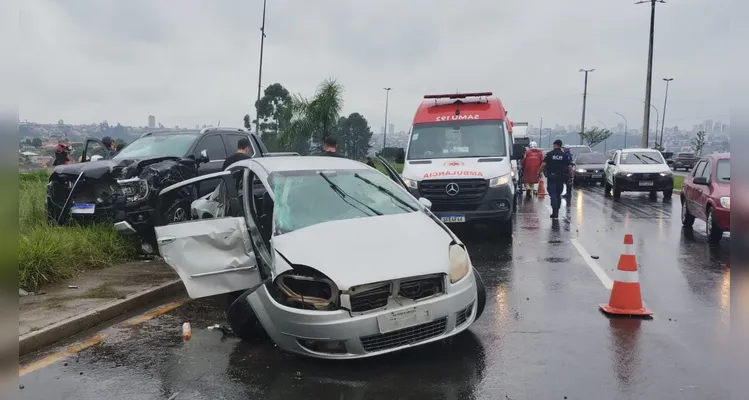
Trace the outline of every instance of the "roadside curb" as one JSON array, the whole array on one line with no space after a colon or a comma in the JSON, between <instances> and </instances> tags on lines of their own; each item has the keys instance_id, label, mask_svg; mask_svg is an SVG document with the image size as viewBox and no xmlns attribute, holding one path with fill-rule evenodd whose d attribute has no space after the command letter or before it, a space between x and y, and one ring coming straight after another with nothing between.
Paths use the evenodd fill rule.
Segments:
<instances>
[{"instance_id":1,"label":"roadside curb","mask_svg":"<svg viewBox=\"0 0 749 400\"><path fill-rule=\"evenodd\" d=\"M19 338L19 356L23 356L44 348L108 321L118 317L127 312L159 301L168 296L176 294L185 290L181 280L177 279L124 299L111 303L102 306L82 314L63 320L37 331L27 333Z\"/></svg>"}]
</instances>

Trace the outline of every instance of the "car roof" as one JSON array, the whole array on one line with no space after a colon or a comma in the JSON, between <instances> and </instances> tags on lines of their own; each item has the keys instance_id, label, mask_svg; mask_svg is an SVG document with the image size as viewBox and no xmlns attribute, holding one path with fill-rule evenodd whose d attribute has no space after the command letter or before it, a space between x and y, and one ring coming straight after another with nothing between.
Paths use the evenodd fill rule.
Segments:
<instances>
[{"instance_id":1,"label":"car roof","mask_svg":"<svg viewBox=\"0 0 749 400\"><path fill-rule=\"evenodd\" d=\"M237 166L250 167L253 161L261 166L269 173L283 171L315 170L358 169L368 169L371 168L360 162L346 158L341 157L319 156L280 156L276 157L261 157L240 161L233 165Z\"/></svg>"},{"instance_id":2,"label":"car roof","mask_svg":"<svg viewBox=\"0 0 749 400\"><path fill-rule=\"evenodd\" d=\"M730 152L725 152L721 153L715 153L705 156L713 159L719 159L717 160L724 159L729 159L730 161Z\"/></svg>"},{"instance_id":3,"label":"car roof","mask_svg":"<svg viewBox=\"0 0 749 400\"><path fill-rule=\"evenodd\" d=\"M461 96L461 94L427 95L432 97L423 99L416 112L413 120L413 124L444 122L450 122L464 120L503 120L507 118L505 109L500 99L489 92L484 93L479 93L475 95L468 93L463 94L464 98L451 98L448 96Z\"/></svg>"}]
</instances>

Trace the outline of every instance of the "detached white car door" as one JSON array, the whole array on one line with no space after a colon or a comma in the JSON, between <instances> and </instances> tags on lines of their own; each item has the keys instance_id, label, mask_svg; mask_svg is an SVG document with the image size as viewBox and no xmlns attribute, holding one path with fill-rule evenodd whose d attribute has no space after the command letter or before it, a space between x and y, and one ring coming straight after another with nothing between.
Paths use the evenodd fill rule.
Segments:
<instances>
[{"instance_id":1,"label":"detached white car door","mask_svg":"<svg viewBox=\"0 0 749 400\"><path fill-rule=\"evenodd\" d=\"M160 253L164 259L179 275L191 298L200 298L245 290L261 284L261 278L256 258L251 243L241 203L238 199L236 179L244 179L242 170L234 170L204 175L175 184L161 191L160 197L182 187L196 184L203 181L221 179L217 191L223 191L216 200L222 203L223 212L218 212L219 218L189 220L156 227L155 232ZM205 198L196 200L206 202Z\"/></svg>"}]
</instances>

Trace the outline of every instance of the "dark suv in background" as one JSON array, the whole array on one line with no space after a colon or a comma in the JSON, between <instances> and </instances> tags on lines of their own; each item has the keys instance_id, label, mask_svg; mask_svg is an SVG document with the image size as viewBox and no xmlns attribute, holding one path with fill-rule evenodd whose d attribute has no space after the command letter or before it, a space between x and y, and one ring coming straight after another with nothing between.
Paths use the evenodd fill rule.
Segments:
<instances>
[{"instance_id":1,"label":"dark suv in background","mask_svg":"<svg viewBox=\"0 0 749 400\"><path fill-rule=\"evenodd\" d=\"M691 170L694 166L696 161L695 154L690 152L682 152L677 154L673 161L672 167L674 171L681 168L685 169L687 171Z\"/></svg>"},{"instance_id":2,"label":"dark suv in background","mask_svg":"<svg viewBox=\"0 0 749 400\"><path fill-rule=\"evenodd\" d=\"M238 139L249 138L251 145L250 158L270 155L262 142L257 136L239 128L206 128L199 131L158 131L146 133L128 145L112 158L98 139L88 139L85 144L80 163L57 166L50 176L47 193L47 219L62 225L71 221L112 223L119 232L138 234L143 240L143 250L151 254L157 250L153 226L189 218L191 201L212 192L219 183L220 179L203 182L190 192L178 190L161 200L158 195L159 191L175 183L201 175L220 171L227 156L236 152Z\"/></svg>"}]
</instances>

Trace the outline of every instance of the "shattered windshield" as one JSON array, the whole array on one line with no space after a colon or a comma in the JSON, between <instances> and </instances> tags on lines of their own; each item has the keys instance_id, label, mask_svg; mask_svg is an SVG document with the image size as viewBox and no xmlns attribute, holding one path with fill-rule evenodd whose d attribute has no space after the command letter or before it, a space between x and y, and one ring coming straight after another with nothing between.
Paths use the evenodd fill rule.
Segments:
<instances>
[{"instance_id":1,"label":"shattered windshield","mask_svg":"<svg viewBox=\"0 0 749 400\"><path fill-rule=\"evenodd\" d=\"M142 137L134 141L119 152L114 158L115 160L120 159L132 159L149 158L163 156L184 157L198 136L194 134L169 134L167 135L155 135Z\"/></svg>"},{"instance_id":2,"label":"shattered windshield","mask_svg":"<svg viewBox=\"0 0 749 400\"><path fill-rule=\"evenodd\" d=\"M419 209L418 203L402 188L379 171L361 170L292 171L274 172L269 177L269 182L275 195L274 212L275 234L279 235L324 222L413 212Z\"/></svg>"}]
</instances>

